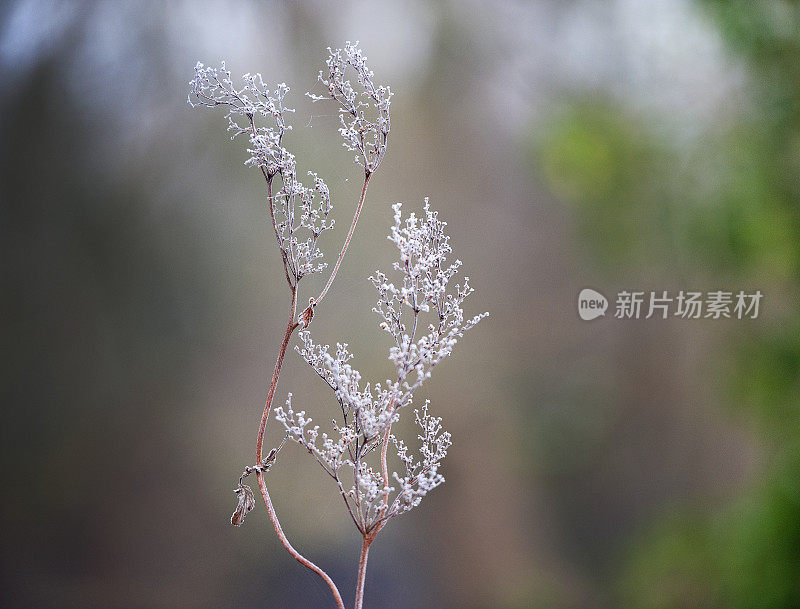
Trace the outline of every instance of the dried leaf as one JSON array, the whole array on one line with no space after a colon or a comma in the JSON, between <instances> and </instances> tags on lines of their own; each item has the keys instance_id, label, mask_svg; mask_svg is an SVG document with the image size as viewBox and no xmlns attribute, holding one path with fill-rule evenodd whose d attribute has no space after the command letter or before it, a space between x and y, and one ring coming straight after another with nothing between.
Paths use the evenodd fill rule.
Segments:
<instances>
[{"instance_id":1,"label":"dried leaf","mask_svg":"<svg viewBox=\"0 0 800 609\"><path fill-rule=\"evenodd\" d=\"M240 526L243 524L245 516L255 507L255 500L254 495L251 489L248 485L241 484L238 488L234 490L238 498L238 503L236 509L231 517L231 523L235 526Z\"/></svg>"},{"instance_id":2,"label":"dried leaf","mask_svg":"<svg viewBox=\"0 0 800 609\"><path fill-rule=\"evenodd\" d=\"M310 297L308 307L301 313L299 317L298 322L302 329L306 329L311 322L314 314L314 308L316 304L314 299Z\"/></svg>"}]
</instances>

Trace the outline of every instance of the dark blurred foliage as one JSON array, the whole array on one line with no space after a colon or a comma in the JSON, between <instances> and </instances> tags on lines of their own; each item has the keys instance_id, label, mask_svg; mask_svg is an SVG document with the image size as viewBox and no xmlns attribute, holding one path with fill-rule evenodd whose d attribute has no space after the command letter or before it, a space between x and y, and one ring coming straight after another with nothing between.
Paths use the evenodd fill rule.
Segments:
<instances>
[{"instance_id":1,"label":"dark blurred foliage","mask_svg":"<svg viewBox=\"0 0 800 609\"><path fill-rule=\"evenodd\" d=\"M87 33L83 26L91 5L84 5L64 32L13 87L2 91L3 161L0 166L2 267L3 381L2 467L4 475L2 566L4 607L113 606L123 594L128 606L154 606L158 587L168 596L177 594L180 587L155 575L146 562L180 561L179 544L189 542L176 505L181 474L192 467L181 444L164 432L174 423L176 401L191 401L190 367L204 338L198 331L221 310L207 279L208 253L192 230L178 231L141 202L155 199L170 179L163 159L168 150L138 150L121 140L120 116L101 110L98 91L86 88L84 96L70 94L65 73L81 61L75 49ZM165 88L166 72L153 70L146 89L137 92L138 101ZM203 501L184 488L182 502ZM126 564L124 581L108 582ZM80 597L85 587L95 588L94 598ZM115 85L121 96L132 92L124 86ZM160 52L156 45L150 49L155 61ZM132 46L153 43L134 38ZM173 538L160 534L168 526Z\"/></svg>"}]
</instances>

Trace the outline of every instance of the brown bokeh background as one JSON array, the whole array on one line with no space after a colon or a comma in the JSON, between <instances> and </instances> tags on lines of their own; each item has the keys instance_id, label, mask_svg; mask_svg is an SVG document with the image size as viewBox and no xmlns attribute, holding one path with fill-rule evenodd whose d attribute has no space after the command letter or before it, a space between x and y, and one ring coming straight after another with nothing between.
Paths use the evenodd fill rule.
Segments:
<instances>
[{"instance_id":1,"label":"brown bokeh background","mask_svg":"<svg viewBox=\"0 0 800 609\"><path fill-rule=\"evenodd\" d=\"M338 248L357 197L360 174L336 135L336 117L306 99L329 47L359 39L378 80L394 90L390 151L370 186L367 204L342 271L312 327L318 342L349 342L365 379L389 375L385 337L376 327L370 273L390 266L394 250L385 238L394 201L416 210L427 195L448 223L454 249L475 289L466 312L492 312L437 370L422 392L454 437L444 469L447 481L410 514L392 522L372 548L366 604L376 608L569 608L800 607L800 419L795 398L800 360L797 317L800 140L798 8L794 2L763 2L733 7L724 2L547 0L536 2L56 3L25 1L0 6L0 232L2 280L2 525L0 603L3 607L157 608L333 607L325 585L290 559L278 544L261 504L238 530L228 524L238 474L251 461L263 399L285 319L286 294L263 203L263 179L244 162L243 141L228 142L222 113L190 109L185 100L194 64L226 62L235 75L259 71L267 83L288 82L296 112L287 146L331 185L338 227L323 243L329 259ZM360 542L327 479L300 449L289 446L270 477L273 499L291 542L332 575L350 600ZM758 320L616 320L612 315L587 323L576 315L577 293L590 285L612 298L620 290L760 290L765 294ZM278 391L323 422L331 416L331 399L296 355L289 353Z\"/></svg>"}]
</instances>

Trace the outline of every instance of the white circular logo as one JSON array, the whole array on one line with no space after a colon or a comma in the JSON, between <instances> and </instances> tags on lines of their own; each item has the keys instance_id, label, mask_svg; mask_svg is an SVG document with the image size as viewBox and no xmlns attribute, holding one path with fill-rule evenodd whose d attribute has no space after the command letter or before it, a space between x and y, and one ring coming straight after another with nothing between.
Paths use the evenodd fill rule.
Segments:
<instances>
[{"instance_id":1,"label":"white circular logo","mask_svg":"<svg viewBox=\"0 0 800 609\"><path fill-rule=\"evenodd\" d=\"M608 300L601 293L589 288L583 288L579 294L578 299L578 313L582 320L589 321L605 315L608 305Z\"/></svg>"}]
</instances>

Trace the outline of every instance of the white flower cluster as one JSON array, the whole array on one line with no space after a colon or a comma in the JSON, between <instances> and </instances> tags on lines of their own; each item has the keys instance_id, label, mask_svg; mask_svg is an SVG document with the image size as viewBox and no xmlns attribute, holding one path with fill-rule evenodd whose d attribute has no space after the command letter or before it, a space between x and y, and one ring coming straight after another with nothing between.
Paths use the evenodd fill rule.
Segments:
<instances>
[{"instance_id":1,"label":"white flower cluster","mask_svg":"<svg viewBox=\"0 0 800 609\"><path fill-rule=\"evenodd\" d=\"M315 262L323 256L316 244L320 234L333 226L333 221L328 219L331 203L328 187L316 174L309 172L314 180L314 188L307 188L298 180L294 155L282 146L283 135L292 127L286 123L285 114L294 110L283 105L290 88L281 82L272 94L264 85L261 75L243 75L245 86L238 90L233 84L230 73L223 62L221 68L206 67L199 62L195 69L195 76L190 83L189 103L193 106L215 107L220 106L227 108L228 130L233 133L232 138L247 133L250 143L250 157L244 164L260 167L270 185L273 177L280 174L282 187L269 201L270 210L276 237L284 262L288 279L295 284L304 276L322 270L326 265ZM260 116L271 116L275 127L258 127L255 119ZM297 233L299 227L307 230L307 237L301 238ZM301 211L298 225L295 211L298 201ZM239 123L244 118L247 124Z\"/></svg>"},{"instance_id":2,"label":"white flower cluster","mask_svg":"<svg viewBox=\"0 0 800 609\"><path fill-rule=\"evenodd\" d=\"M296 441L308 449L311 454L315 456L323 467L330 473L338 471L345 462L344 457L348 450L348 446L356 439L355 431L348 426L340 427L335 425L335 429L339 437L335 440L325 433L319 434L319 426L309 427L312 420L305 416L305 411L294 412L291 403L292 394L289 394L286 403L286 409L280 406L275 409L276 419L283 423L291 437ZM317 440L321 436L321 447L317 447Z\"/></svg>"},{"instance_id":3,"label":"white flower cluster","mask_svg":"<svg viewBox=\"0 0 800 609\"><path fill-rule=\"evenodd\" d=\"M358 42L351 44L348 40L343 49L329 49L329 57L326 63L328 68L327 73L320 71L318 80L328 91L328 95L307 94L313 101L334 100L339 104L341 126L339 130L344 140L343 144L350 152L356 152L355 162L362 166L369 175L376 170L385 154L390 125L389 109L392 93L389 87L376 86L373 81L373 72L367 68L366 58L358 47ZM363 91L357 93L346 76L348 66L352 68ZM368 118L364 110L374 106L374 117Z\"/></svg>"},{"instance_id":4,"label":"white flower cluster","mask_svg":"<svg viewBox=\"0 0 800 609\"><path fill-rule=\"evenodd\" d=\"M329 386L334 391L346 421L350 416L366 442L372 442L393 421L394 399L398 392L399 384L387 380L385 387L380 383L370 384L360 387L361 375L349 363L353 356L348 350L347 344L337 344L336 355L331 356L328 345L321 346L314 343L308 330L299 333L304 347L296 349L305 360Z\"/></svg>"},{"instance_id":5,"label":"white flower cluster","mask_svg":"<svg viewBox=\"0 0 800 609\"><path fill-rule=\"evenodd\" d=\"M303 412L294 412L289 401L286 408L276 409L276 418L283 424L291 438L305 447L336 482L357 527L366 534L390 518L416 507L428 492L443 482L439 467L451 443L450 434L442 431L441 419L428 415L428 402L414 417L421 428L419 457L410 455L406 444L391 434L391 427L399 418L401 408L412 403L412 393L430 376L432 368L451 352L458 338L488 314L479 314L465 321L461 304L472 291L467 280L451 289L450 284L461 263L445 264L451 250L444 226L426 200L423 219L412 214L403 221L399 204L395 206L395 219L389 238L398 247L400 258L393 269L401 274L396 287L384 273L379 272L371 279L380 296L374 311L383 318L379 326L393 337L389 358L396 367L396 380L362 385L360 373L351 365L352 355L345 344L338 344L333 355L328 345L315 344L309 331L299 332L303 345L297 351L334 392L342 414L342 423L334 423L337 440L320 433ZM403 474L384 472L369 465L365 459L378 451L384 455L390 442L404 467ZM353 469L354 485L346 491L339 474L343 465ZM388 486L389 477L396 482L397 488ZM431 318L425 332L419 330L427 321Z\"/></svg>"},{"instance_id":6,"label":"white flower cluster","mask_svg":"<svg viewBox=\"0 0 800 609\"><path fill-rule=\"evenodd\" d=\"M285 113L295 111L284 106L284 100L290 89L283 83L277 85L274 94L266 87L260 74L247 74L243 75L244 87L238 89L234 86L230 72L223 61L220 68L208 67L198 62L195 68L195 76L190 82L189 104L193 106L215 107L221 106L227 109L228 131L233 133L231 140L242 134L248 134L252 148L247 150L252 155L245 163L264 168L268 175L273 176L286 168L287 163L293 163L293 158L280 146L284 134L293 127L285 122ZM257 127L254 119L258 116L272 116L275 122L275 127ZM247 120L244 126L237 121L242 118Z\"/></svg>"},{"instance_id":7,"label":"white flower cluster","mask_svg":"<svg viewBox=\"0 0 800 609\"><path fill-rule=\"evenodd\" d=\"M405 512L417 506L428 492L444 482L444 478L438 471L440 464L452 443L450 433L442 430L441 417L431 417L428 411L429 401L427 400L421 411L415 409L415 420L423 432L417 437L421 441L420 454L423 458L417 462L414 457L408 454L408 449L404 442L398 439L392 434L390 438L396 448L398 456L405 466L406 471L404 477L395 472L393 476L398 486L398 492L387 513L391 517Z\"/></svg>"},{"instance_id":8,"label":"white flower cluster","mask_svg":"<svg viewBox=\"0 0 800 609\"><path fill-rule=\"evenodd\" d=\"M424 206L425 218L419 218L412 212L403 222L400 202L394 205L394 221L389 238L398 248L401 259L393 265L394 270L400 272L401 282L398 287L380 270L371 279L379 293L379 299L374 311L383 318L380 327L393 337L394 344L390 351L389 359L396 365L398 379L407 395L430 377L432 368L451 352L459 337L489 314L483 313L465 321L462 304L473 291L467 277L452 290L448 290L450 282L462 264L460 260L446 265L447 255L452 252L445 230L446 224L438 219L438 213L431 210L427 197ZM424 331L420 328L424 324L422 314L433 313L433 318ZM415 372L417 377L410 382L407 377Z\"/></svg>"},{"instance_id":9,"label":"white flower cluster","mask_svg":"<svg viewBox=\"0 0 800 609\"><path fill-rule=\"evenodd\" d=\"M290 159L284 170L280 172L282 187L273 197L272 208L278 245L284 258L288 274L294 278L295 285L304 276L321 271L327 266L323 263L314 263L324 255L317 246L318 239L323 232L333 227L334 221L328 218L332 205L329 190L324 181L314 173L309 171L308 175L314 178L314 187L306 187L297 180L294 159L289 155ZM299 237L299 229L304 229L307 236L304 240ZM300 218L296 218L296 206L299 202Z\"/></svg>"}]
</instances>

